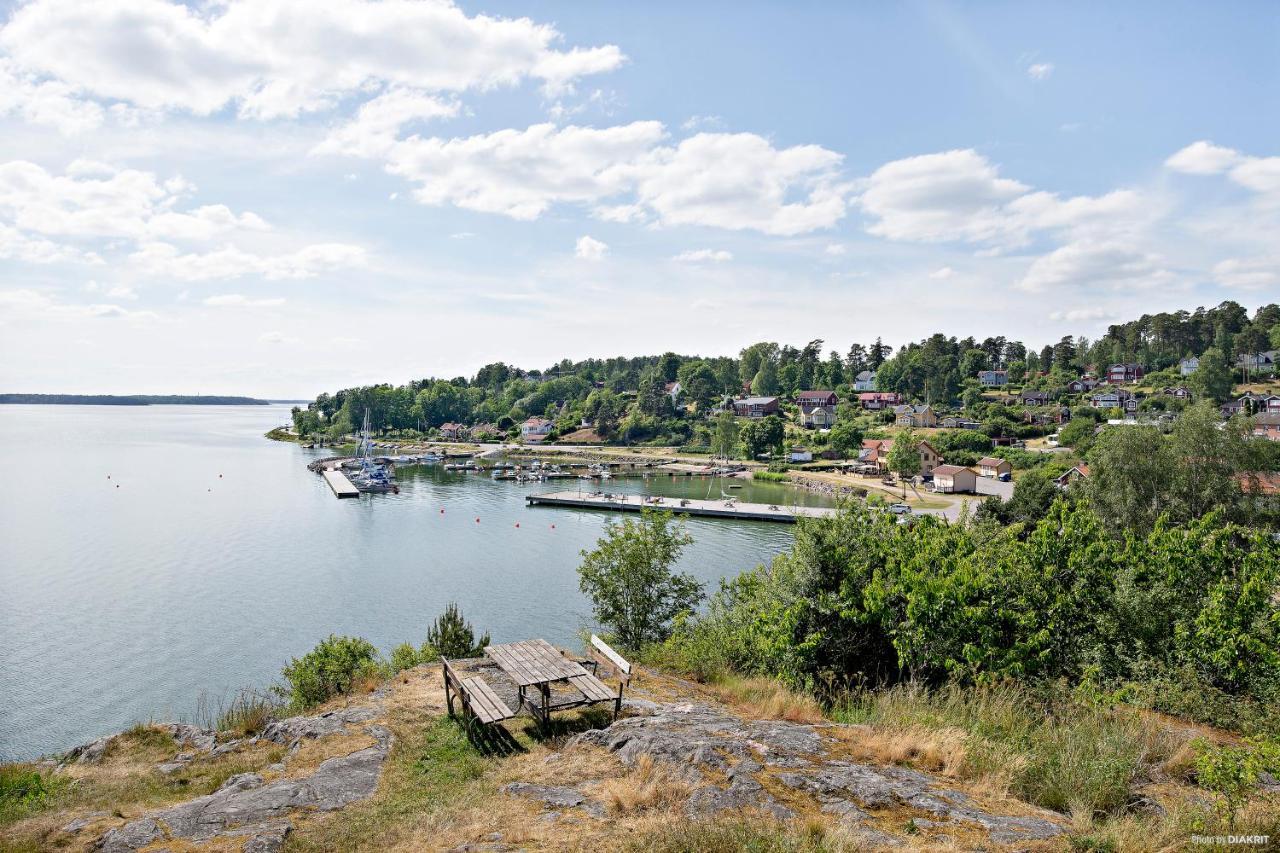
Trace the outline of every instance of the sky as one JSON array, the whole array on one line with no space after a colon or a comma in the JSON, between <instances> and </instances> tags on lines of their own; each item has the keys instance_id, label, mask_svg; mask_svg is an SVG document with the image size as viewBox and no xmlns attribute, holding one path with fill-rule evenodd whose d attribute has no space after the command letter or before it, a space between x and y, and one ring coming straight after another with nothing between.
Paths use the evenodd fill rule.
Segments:
<instances>
[{"instance_id":1,"label":"sky","mask_svg":"<svg viewBox=\"0 0 1280 853\"><path fill-rule=\"evenodd\" d=\"M1162 310L1280 301L1280 3L1082 3L440 2L436 0L222 0L184 5L166 0L0 0L0 392L244 394L297 399L355 384L465 375L494 360L539 369L563 359L663 353L732 354L753 341L901 344L933 334L1003 336L1035 346Z\"/></svg>"}]
</instances>

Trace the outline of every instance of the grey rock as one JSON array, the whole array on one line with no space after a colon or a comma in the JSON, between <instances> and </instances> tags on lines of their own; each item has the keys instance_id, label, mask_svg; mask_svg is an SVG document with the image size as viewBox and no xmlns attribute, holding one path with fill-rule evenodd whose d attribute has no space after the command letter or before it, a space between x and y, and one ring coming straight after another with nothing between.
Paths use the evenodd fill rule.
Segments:
<instances>
[{"instance_id":1,"label":"grey rock","mask_svg":"<svg viewBox=\"0 0 1280 853\"><path fill-rule=\"evenodd\" d=\"M94 764L100 763L108 747L117 735L108 735L99 738L89 743L75 747L65 754L63 763Z\"/></svg>"},{"instance_id":2,"label":"grey rock","mask_svg":"<svg viewBox=\"0 0 1280 853\"><path fill-rule=\"evenodd\" d=\"M238 739L229 741L227 743L219 745L212 749L209 753L211 757L217 757L237 750L243 745L243 741Z\"/></svg>"},{"instance_id":3,"label":"grey rock","mask_svg":"<svg viewBox=\"0 0 1280 853\"><path fill-rule=\"evenodd\" d=\"M326 759L310 776L299 779L282 779L266 784L258 774L242 774L230 778L219 791L158 812L127 825L108 853L122 853L144 845L129 846L129 839L146 836L148 827L159 821L169 828L170 836L200 842L243 826L267 824L277 826L288 813L295 809L330 811L371 796L376 788L382 765L390 748L392 736L384 727L374 725L365 730L377 740L376 744L348 755Z\"/></svg>"},{"instance_id":4,"label":"grey rock","mask_svg":"<svg viewBox=\"0 0 1280 853\"><path fill-rule=\"evenodd\" d=\"M73 820L61 828L62 832L70 834L78 833L82 829L94 822L96 819L107 816L108 812L102 811L95 811Z\"/></svg>"},{"instance_id":5,"label":"grey rock","mask_svg":"<svg viewBox=\"0 0 1280 853\"><path fill-rule=\"evenodd\" d=\"M104 853L128 853L165 838L165 834L156 820L150 817L145 817L106 832L96 846Z\"/></svg>"},{"instance_id":6,"label":"grey rock","mask_svg":"<svg viewBox=\"0 0 1280 853\"><path fill-rule=\"evenodd\" d=\"M780 820L792 819L795 813L779 803L753 778L744 775L736 777L727 788L722 789L713 785L707 785L695 790L689 799L686 810L691 817L701 817L712 816L724 811L739 811L747 809L763 811Z\"/></svg>"},{"instance_id":7,"label":"grey rock","mask_svg":"<svg viewBox=\"0 0 1280 853\"><path fill-rule=\"evenodd\" d=\"M280 853L288 836L293 831L293 826L288 822L280 822L265 825L246 827L225 834L230 837L237 836L246 836L247 840L241 848L242 853Z\"/></svg>"},{"instance_id":8,"label":"grey rock","mask_svg":"<svg viewBox=\"0 0 1280 853\"><path fill-rule=\"evenodd\" d=\"M228 791L242 791L254 789L262 786L264 782L263 778L259 774L250 772L233 775L226 780L218 790L219 792Z\"/></svg>"},{"instance_id":9,"label":"grey rock","mask_svg":"<svg viewBox=\"0 0 1280 853\"><path fill-rule=\"evenodd\" d=\"M624 697L622 704L622 709L629 710L638 715L658 712L661 707L658 703L648 700L636 698L628 698Z\"/></svg>"},{"instance_id":10,"label":"grey rock","mask_svg":"<svg viewBox=\"0 0 1280 853\"><path fill-rule=\"evenodd\" d=\"M304 738L313 739L335 734L348 733L347 725L365 722L381 713L378 707L365 705L346 708L328 712L314 716L297 716L270 723L261 734L261 739L281 744L291 744Z\"/></svg>"},{"instance_id":11,"label":"grey rock","mask_svg":"<svg viewBox=\"0 0 1280 853\"><path fill-rule=\"evenodd\" d=\"M576 789L568 787L540 785L522 782L514 782L503 787L503 791L509 795L518 796L539 801L551 806L564 807L573 807L581 805L586 802L586 797Z\"/></svg>"},{"instance_id":12,"label":"grey rock","mask_svg":"<svg viewBox=\"0 0 1280 853\"><path fill-rule=\"evenodd\" d=\"M182 723L169 723L166 728L170 736L179 744L189 744L197 750L203 752L209 752L215 748L217 739L216 732L201 729L193 725Z\"/></svg>"},{"instance_id":13,"label":"grey rock","mask_svg":"<svg viewBox=\"0 0 1280 853\"><path fill-rule=\"evenodd\" d=\"M282 762L280 762L271 764L266 767L266 770L271 772L282 773L286 771L286 765Z\"/></svg>"},{"instance_id":14,"label":"grey rock","mask_svg":"<svg viewBox=\"0 0 1280 853\"><path fill-rule=\"evenodd\" d=\"M826 802L822 808L823 812L838 816L840 824L847 826L859 826L864 821L870 818L869 814L846 800L835 799Z\"/></svg>"}]
</instances>

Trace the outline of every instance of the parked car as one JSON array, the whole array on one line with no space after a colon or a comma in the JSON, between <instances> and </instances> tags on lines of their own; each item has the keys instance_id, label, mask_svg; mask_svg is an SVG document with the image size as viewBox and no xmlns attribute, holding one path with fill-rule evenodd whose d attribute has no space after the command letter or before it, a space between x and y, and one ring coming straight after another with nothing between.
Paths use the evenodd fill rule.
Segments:
<instances>
[{"instance_id":1,"label":"parked car","mask_svg":"<svg viewBox=\"0 0 1280 853\"><path fill-rule=\"evenodd\" d=\"M1002 482L1011 482L1011 475L1008 471L999 475L998 479Z\"/></svg>"},{"instance_id":2,"label":"parked car","mask_svg":"<svg viewBox=\"0 0 1280 853\"><path fill-rule=\"evenodd\" d=\"M889 512L898 515L909 515L912 511L908 505L903 503L895 503L888 507Z\"/></svg>"}]
</instances>

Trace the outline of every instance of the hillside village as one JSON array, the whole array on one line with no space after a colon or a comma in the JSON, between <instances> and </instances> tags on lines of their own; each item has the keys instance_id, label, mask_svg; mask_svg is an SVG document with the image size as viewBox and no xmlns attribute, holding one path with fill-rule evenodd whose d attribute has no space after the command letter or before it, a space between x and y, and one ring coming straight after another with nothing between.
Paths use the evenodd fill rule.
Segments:
<instances>
[{"instance_id":1,"label":"hillside village","mask_svg":"<svg viewBox=\"0 0 1280 853\"><path fill-rule=\"evenodd\" d=\"M879 339L869 346L854 343L843 356L817 339L800 348L768 342L746 346L737 357L663 356L563 362L545 371L525 371L500 363L488 364L471 379L434 380L342 390L292 412L297 434L341 441L366 409L382 434L454 441L499 441L560 448L621 446L661 448L685 458L739 460L800 482L857 494L878 486L911 486L920 505L928 505L925 493L1011 496L1010 484L1035 468L1063 487L1090 474L1088 452L1098 434L1110 429L1145 425L1167 433L1190 406L1210 404L1224 423L1235 418L1253 438L1280 441L1280 307L1271 304L1250 312L1233 301L1214 308L1154 315L1111 327L1099 340L1068 336L1037 351L1003 337L956 339L937 334L894 351ZM1244 487L1264 497L1277 492L1276 453L1265 454L1241 474ZM893 450L905 441L913 452Z\"/></svg>"}]
</instances>

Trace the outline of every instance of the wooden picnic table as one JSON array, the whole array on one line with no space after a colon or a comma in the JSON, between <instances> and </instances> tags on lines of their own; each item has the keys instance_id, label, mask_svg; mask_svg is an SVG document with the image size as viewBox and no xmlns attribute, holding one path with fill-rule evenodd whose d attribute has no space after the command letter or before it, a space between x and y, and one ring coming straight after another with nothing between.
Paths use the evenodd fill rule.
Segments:
<instances>
[{"instance_id":1,"label":"wooden picnic table","mask_svg":"<svg viewBox=\"0 0 1280 853\"><path fill-rule=\"evenodd\" d=\"M483 652L517 684L521 705L528 707L531 712L545 727L552 709L550 687L554 683L568 683L583 695L583 700L558 704L556 709L565 709L613 699L613 695L602 682L578 663L562 655L559 650L543 639L535 639L502 644L488 645ZM526 689L537 688L541 702L536 704L527 700Z\"/></svg>"}]
</instances>

